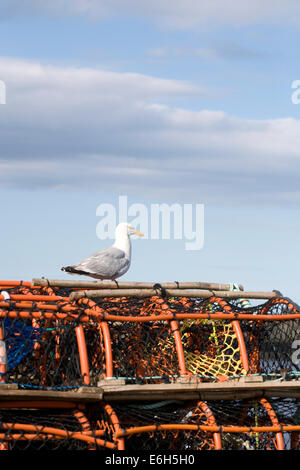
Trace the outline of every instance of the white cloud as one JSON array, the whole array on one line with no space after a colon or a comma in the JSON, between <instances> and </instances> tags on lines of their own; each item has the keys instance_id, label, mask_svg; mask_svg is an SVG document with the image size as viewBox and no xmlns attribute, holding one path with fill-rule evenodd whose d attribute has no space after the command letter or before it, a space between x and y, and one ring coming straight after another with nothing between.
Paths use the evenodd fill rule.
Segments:
<instances>
[{"instance_id":1,"label":"white cloud","mask_svg":"<svg viewBox=\"0 0 300 470\"><path fill-rule=\"evenodd\" d=\"M221 110L191 110L176 106L176 100L189 96L201 97L202 90L190 83L136 74L117 73L85 68L57 67L3 57L0 61L0 76L7 85L7 105L0 107L0 183L5 186L24 187L51 187L104 188L123 191L139 191L149 195L192 196L203 201L247 201L253 199L283 201L290 195L299 194L297 177L300 167L300 121L292 118L253 120L231 116Z\"/></svg>"},{"instance_id":2,"label":"white cloud","mask_svg":"<svg viewBox=\"0 0 300 470\"><path fill-rule=\"evenodd\" d=\"M83 15L96 20L106 17L118 15L132 15L150 18L159 23L174 28L192 28L203 25L213 27L220 24L243 25L259 22L286 24L299 23L300 4L298 0L262 0L203 0L199 1L191 0L154 0L150 2L146 0L46 0L23 0L20 4L19 0L3 0L0 7L0 15L4 16L26 13L33 14L37 13L65 15Z\"/></svg>"}]
</instances>

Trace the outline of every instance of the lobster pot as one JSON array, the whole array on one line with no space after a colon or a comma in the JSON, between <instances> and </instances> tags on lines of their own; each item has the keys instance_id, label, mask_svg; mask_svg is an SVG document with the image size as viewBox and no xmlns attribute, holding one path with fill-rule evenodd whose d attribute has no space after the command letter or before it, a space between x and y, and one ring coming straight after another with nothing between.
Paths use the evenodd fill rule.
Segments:
<instances>
[{"instance_id":1,"label":"lobster pot","mask_svg":"<svg viewBox=\"0 0 300 470\"><path fill-rule=\"evenodd\" d=\"M79 354L74 325L59 320L51 321L42 319L38 322L31 319L15 319L7 317L2 321L4 332L7 356L6 372L2 375L2 379L7 383L16 383L22 388L41 388L64 389L78 387L83 383L80 367Z\"/></svg>"},{"instance_id":2,"label":"lobster pot","mask_svg":"<svg viewBox=\"0 0 300 470\"><path fill-rule=\"evenodd\" d=\"M1 422L0 429L0 450L30 450L38 451L42 450L46 451L83 450L103 450L116 448L115 443L109 441L106 437L107 432L102 422L94 422L92 416L88 416L87 412L75 407L71 404L65 403L63 407L56 408L57 403L53 402L54 403L45 405L32 403L28 404L15 403L6 409L0 408L0 415Z\"/></svg>"},{"instance_id":3,"label":"lobster pot","mask_svg":"<svg viewBox=\"0 0 300 470\"><path fill-rule=\"evenodd\" d=\"M137 449L147 451L161 451L224 450L299 450L300 426L299 399L284 399L232 400L195 401L191 402L169 401L153 403L126 403L114 405L114 412L122 432L115 434L123 437L125 450L132 451Z\"/></svg>"}]
</instances>

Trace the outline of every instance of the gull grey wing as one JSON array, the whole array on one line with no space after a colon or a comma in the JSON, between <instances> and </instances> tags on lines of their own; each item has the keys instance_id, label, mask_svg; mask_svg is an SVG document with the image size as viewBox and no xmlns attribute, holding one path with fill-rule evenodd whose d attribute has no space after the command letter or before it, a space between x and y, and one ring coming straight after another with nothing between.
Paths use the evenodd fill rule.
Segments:
<instances>
[{"instance_id":1,"label":"gull grey wing","mask_svg":"<svg viewBox=\"0 0 300 470\"><path fill-rule=\"evenodd\" d=\"M117 277L126 272L130 264L130 260L125 256L125 252L115 247L111 247L104 250L97 252L74 266L74 268L85 271L102 276L106 278L112 278Z\"/></svg>"}]
</instances>

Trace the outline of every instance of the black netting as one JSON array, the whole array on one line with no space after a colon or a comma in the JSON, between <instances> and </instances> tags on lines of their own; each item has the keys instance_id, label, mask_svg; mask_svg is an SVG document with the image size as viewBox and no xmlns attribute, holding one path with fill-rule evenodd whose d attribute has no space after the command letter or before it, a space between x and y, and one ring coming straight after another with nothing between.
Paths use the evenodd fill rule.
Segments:
<instances>
[{"instance_id":1,"label":"black netting","mask_svg":"<svg viewBox=\"0 0 300 470\"><path fill-rule=\"evenodd\" d=\"M4 380L8 383L16 383L23 387L40 388L67 388L76 386L78 387L82 380L80 371L78 349L76 342L74 327L71 323L65 324L59 321L51 322L43 320L33 327L30 320L22 321L8 318L3 322L7 354L7 369Z\"/></svg>"},{"instance_id":2,"label":"black netting","mask_svg":"<svg viewBox=\"0 0 300 470\"><path fill-rule=\"evenodd\" d=\"M172 337L169 323L156 322L141 324L122 322L110 322L109 327L111 336L114 371L115 378L126 378L130 383L142 381L144 382L152 382L158 380L162 380L166 382L172 381L174 373L178 375L178 362L176 352L175 343Z\"/></svg>"}]
</instances>

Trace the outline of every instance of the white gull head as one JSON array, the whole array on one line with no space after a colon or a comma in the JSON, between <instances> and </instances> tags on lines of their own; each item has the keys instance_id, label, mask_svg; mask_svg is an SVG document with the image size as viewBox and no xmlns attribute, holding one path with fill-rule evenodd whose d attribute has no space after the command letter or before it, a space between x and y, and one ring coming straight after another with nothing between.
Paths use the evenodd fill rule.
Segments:
<instances>
[{"instance_id":1,"label":"white gull head","mask_svg":"<svg viewBox=\"0 0 300 470\"><path fill-rule=\"evenodd\" d=\"M131 224L125 222L121 222L123 223L118 224L115 230L115 241L113 245L114 247L119 249L125 252L126 255L130 257L131 245L130 240L130 236L133 235L144 236L141 232L136 230Z\"/></svg>"}]
</instances>

